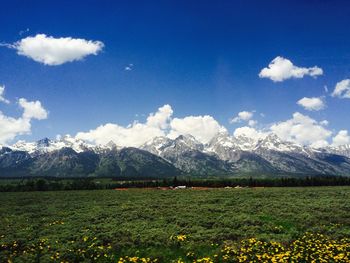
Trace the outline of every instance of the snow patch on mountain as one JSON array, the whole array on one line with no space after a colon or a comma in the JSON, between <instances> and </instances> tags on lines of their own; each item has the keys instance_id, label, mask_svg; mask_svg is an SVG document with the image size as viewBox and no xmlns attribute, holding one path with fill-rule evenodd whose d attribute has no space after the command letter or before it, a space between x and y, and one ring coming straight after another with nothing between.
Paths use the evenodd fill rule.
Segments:
<instances>
[{"instance_id":1,"label":"snow patch on mountain","mask_svg":"<svg viewBox=\"0 0 350 263\"><path fill-rule=\"evenodd\" d=\"M185 172L205 174L243 171L268 171L282 173L331 174L348 174L350 170L350 145L334 146L330 146L323 148L314 148L283 140L275 134L271 133L265 136L253 137L242 134L234 137L227 132L220 132L204 145L191 135L181 135L173 139L164 136L156 137L142 145L139 149L147 151L162 158L171 163L177 168ZM94 152L99 155L107 154L112 151L118 151L123 148L111 141L104 145L92 145L80 139L77 139L70 136L65 136L55 140L51 140L47 138L34 142L19 141L8 148L2 146L2 156L7 155L7 149L21 152L32 157L47 154L64 148L68 148L78 153L89 151Z\"/></svg>"},{"instance_id":2,"label":"snow patch on mountain","mask_svg":"<svg viewBox=\"0 0 350 263\"><path fill-rule=\"evenodd\" d=\"M42 139L35 142L28 142L21 140L17 142L10 147L13 150L24 151L30 154L38 154L51 152L57 150L64 148L70 148L77 152L83 152L89 150L93 150L96 146L89 144L82 140L76 139L68 135L56 140L51 140L47 138Z\"/></svg>"}]
</instances>

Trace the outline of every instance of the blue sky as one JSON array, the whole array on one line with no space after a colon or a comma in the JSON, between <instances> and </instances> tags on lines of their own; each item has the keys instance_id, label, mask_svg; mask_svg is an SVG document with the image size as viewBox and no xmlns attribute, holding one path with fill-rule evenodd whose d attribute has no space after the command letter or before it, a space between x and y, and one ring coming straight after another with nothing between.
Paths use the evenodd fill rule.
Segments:
<instances>
[{"instance_id":1,"label":"blue sky","mask_svg":"<svg viewBox=\"0 0 350 263\"><path fill-rule=\"evenodd\" d=\"M335 135L341 130L350 130L350 100L330 96L338 82L350 78L350 3L346 1L144 1L4 1L0 3L0 15L2 22L0 33L0 43L12 44L25 38L43 34L56 38L69 37L103 42L104 46L97 55L89 55L80 60L53 66L41 63L17 53L14 48L0 47L0 85L5 85L5 96L11 103L0 103L0 111L6 116L21 118L22 110L16 103L17 98L25 98L29 101L39 101L49 113L47 119L31 119L30 134L15 136L14 141L18 139L34 140L44 137L54 137L58 134L76 134L110 122L125 126L136 120L144 122L149 113L156 112L159 107L169 104L174 112L173 117L199 116L210 115L231 133L238 127L247 125L244 121L233 123L228 121L243 111L254 111L255 129L265 129L273 124L291 119L294 112L298 112L317 121L328 120L327 129ZM290 60L295 66L307 68L317 66L323 70L323 75L291 78L278 82L259 77L259 72L278 56ZM296 103L303 97L320 97L326 105L324 109L308 111ZM325 85L330 92L325 92ZM130 65L131 70L125 70Z\"/></svg>"}]
</instances>

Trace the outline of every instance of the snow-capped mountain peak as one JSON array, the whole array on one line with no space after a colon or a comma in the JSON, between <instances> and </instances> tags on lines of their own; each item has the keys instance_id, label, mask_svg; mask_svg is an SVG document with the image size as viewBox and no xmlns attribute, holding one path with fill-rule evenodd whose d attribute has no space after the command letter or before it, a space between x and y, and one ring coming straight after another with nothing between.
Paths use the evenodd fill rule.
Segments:
<instances>
[{"instance_id":1,"label":"snow-capped mountain peak","mask_svg":"<svg viewBox=\"0 0 350 263\"><path fill-rule=\"evenodd\" d=\"M232 137L227 133L229 132L220 132L212 138L208 145L214 145L219 144L224 147L231 147L235 146L235 142Z\"/></svg>"},{"instance_id":2,"label":"snow-capped mountain peak","mask_svg":"<svg viewBox=\"0 0 350 263\"><path fill-rule=\"evenodd\" d=\"M141 149L148 151L159 156L161 155L163 149L169 145L171 144L172 140L164 136L158 136L160 137L156 137L151 140L147 142L143 145L142 144Z\"/></svg>"},{"instance_id":3,"label":"snow-capped mountain peak","mask_svg":"<svg viewBox=\"0 0 350 263\"><path fill-rule=\"evenodd\" d=\"M52 142L51 140L47 138L43 138L43 139L37 141L36 143L38 147L49 147L49 146Z\"/></svg>"},{"instance_id":4,"label":"snow-capped mountain peak","mask_svg":"<svg viewBox=\"0 0 350 263\"><path fill-rule=\"evenodd\" d=\"M235 137L234 136L230 136L227 132L222 132L213 137L213 139L207 144L205 148L205 152L218 156L221 160L230 161L235 161L239 159L240 154L242 151L242 145L239 140ZM247 145L243 146L243 148L251 148L251 144L247 141L246 140Z\"/></svg>"},{"instance_id":5,"label":"snow-capped mountain peak","mask_svg":"<svg viewBox=\"0 0 350 263\"><path fill-rule=\"evenodd\" d=\"M47 138L44 138L35 142L28 142L21 140L12 145L11 148L14 150L26 151L30 154L40 154L50 152L64 148L70 148L77 152L82 152L93 148L94 146L88 144L82 140L74 139L76 138L67 135L57 140L51 140Z\"/></svg>"},{"instance_id":6,"label":"snow-capped mountain peak","mask_svg":"<svg viewBox=\"0 0 350 263\"><path fill-rule=\"evenodd\" d=\"M238 136L234 136L234 138L236 142L237 145L239 145L239 148L244 151L249 151L253 150L257 142L259 140L245 135L240 135Z\"/></svg>"},{"instance_id":7,"label":"snow-capped mountain peak","mask_svg":"<svg viewBox=\"0 0 350 263\"><path fill-rule=\"evenodd\" d=\"M237 143L236 139L228 134L227 132L220 132L212 138L210 142L206 145L206 149L204 149L208 152L216 152L217 147L218 148L233 149L239 149L239 145Z\"/></svg>"},{"instance_id":8,"label":"snow-capped mountain peak","mask_svg":"<svg viewBox=\"0 0 350 263\"><path fill-rule=\"evenodd\" d=\"M220 133L219 133L215 136L213 138L206 147L206 151L211 152L218 153L216 152L224 150L227 151L251 151L255 146L257 142L258 141L248 136L243 135L237 136L231 136L226 132L222 132Z\"/></svg>"},{"instance_id":9,"label":"snow-capped mountain peak","mask_svg":"<svg viewBox=\"0 0 350 263\"><path fill-rule=\"evenodd\" d=\"M254 149L255 150L261 149L277 151L285 152L296 151L301 150L299 149L303 147L302 146L288 141L283 140L275 134L271 133L264 138L259 140L256 145Z\"/></svg>"},{"instance_id":10,"label":"snow-capped mountain peak","mask_svg":"<svg viewBox=\"0 0 350 263\"><path fill-rule=\"evenodd\" d=\"M181 147L187 147L193 150L197 150L202 151L204 147L203 144L196 140L194 136L190 135L181 135L174 139L174 146Z\"/></svg>"},{"instance_id":11,"label":"snow-capped mountain peak","mask_svg":"<svg viewBox=\"0 0 350 263\"><path fill-rule=\"evenodd\" d=\"M222 132L215 135L209 143L203 144L191 135L181 135L173 139L164 136L156 137L142 145L140 149L145 150L162 158L184 172L203 174L229 172L257 172L313 174L343 174L348 175L350 170L350 145L332 146L316 149L283 140L276 135L272 133L261 138L254 138L244 135L232 136L226 132ZM11 146L1 148L0 159L3 158L3 164L16 164L17 161L26 160L31 158L44 160L57 150L61 150L58 154L79 156L78 152L93 151L96 158L103 158L108 155L109 151L119 151L123 147L119 147L112 141L104 145L93 145L68 135L54 140L45 138L35 142L19 141ZM83 153L82 158L87 158Z\"/></svg>"},{"instance_id":12,"label":"snow-capped mountain peak","mask_svg":"<svg viewBox=\"0 0 350 263\"><path fill-rule=\"evenodd\" d=\"M203 151L204 147L204 146L191 135L180 135L174 139L170 139L170 138L164 136L156 137L142 145L140 149L146 150L152 153L160 156L162 155L164 151L169 151L169 150L177 152L182 152L190 150L194 150Z\"/></svg>"},{"instance_id":13,"label":"snow-capped mountain peak","mask_svg":"<svg viewBox=\"0 0 350 263\"><path fill-rule=\"evenodd\" d=\"M23 140L20 140L11 146L10 147L11 149L21 151L25 151L29 153L30 154L34 152L35 152L38 147L36 142L27 142Z\"/></svg>"},{"instance_id":14,"label":"snow-capped mountain peak","mask_svg":"<svg viewBox=\"0 0 350 263\"><path fill-rule=\"evenodd\" d=\"M69 136L71 135L66 135L59 140L55 141L55 144L59 147L61 148L66 147L72 148L74 151L78 152L82 152L93 148L94 146L95 145L91 145L80 139L76 139L76 138Z\"/></svg>"},{"instance_id":15,"label":"snow-capped mountain peak","mask_svg":"<svg viewBox=\"0 0 350 263\"><path fill-rule=\"evenodd\" d=\"M346 157L350 158L350 144L344 144L346 145L334 146L329 146L324 149L322 149L326 152L335 154L340 155L346 156Z\"/></svg>"}]
</instances>

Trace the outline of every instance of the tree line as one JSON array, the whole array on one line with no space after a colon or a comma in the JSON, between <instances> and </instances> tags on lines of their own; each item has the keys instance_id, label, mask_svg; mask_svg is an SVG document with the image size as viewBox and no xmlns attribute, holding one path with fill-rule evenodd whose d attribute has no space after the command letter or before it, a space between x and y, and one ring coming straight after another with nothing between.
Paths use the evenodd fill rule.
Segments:
<instances>
[{"instance_id":1,"label":"tree line","mask_svg":"<svg viewBox=\"0 0 350 263\"><path fill-rule=\"evenodd\" d=\"M67 179L47 178L28 178L20 180L6 181L0 180L0 192L33 191L52 191L75 190L90 190L105 189L128 188L146 188L169 187L183 186L190 187L210 187L214 188L233 187L298 187L321 186L350 186L350 177L334 176L306 176L308 177L290 178L286 177L276 178L255 178L251 177L245 178L225 178L209 179L173 177L173 178L141 180L139 179L128 180L115 178L104 183L99 182L97 178L78 178L66 180Z\"/></svg>"}]
</instances>

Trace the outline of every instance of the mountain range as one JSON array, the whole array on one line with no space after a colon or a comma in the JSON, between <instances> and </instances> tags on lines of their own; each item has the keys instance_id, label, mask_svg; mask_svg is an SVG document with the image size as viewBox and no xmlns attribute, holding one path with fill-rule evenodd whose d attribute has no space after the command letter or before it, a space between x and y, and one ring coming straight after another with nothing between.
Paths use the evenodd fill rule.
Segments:
<instances>
[{"instance_id":1,"label":"mountain range","mask_svg":"<svg viewBox=\"0 0 350 263\"><path fill-rule=\"evenodd\" d=\"M161 178L179 175L210 176L245 175L285 175L294 176L317 175L350 175L350 144L337 147L314 148L282 140L272 133L261 139L254 139L242 135L237 137L231 136L227 133L218 133L209 143L203 144L190 135L181 135L174 139L166 137L156 137L139 147L120 147L111 142L105 145L93 145L81 140L66 136L56 140L44 139L34 142L19 141L11 146L0 146L0 176L5 177L34 176L76 177L87 176L120 177L148 177Z\"/></svg>"}]
</instances>

